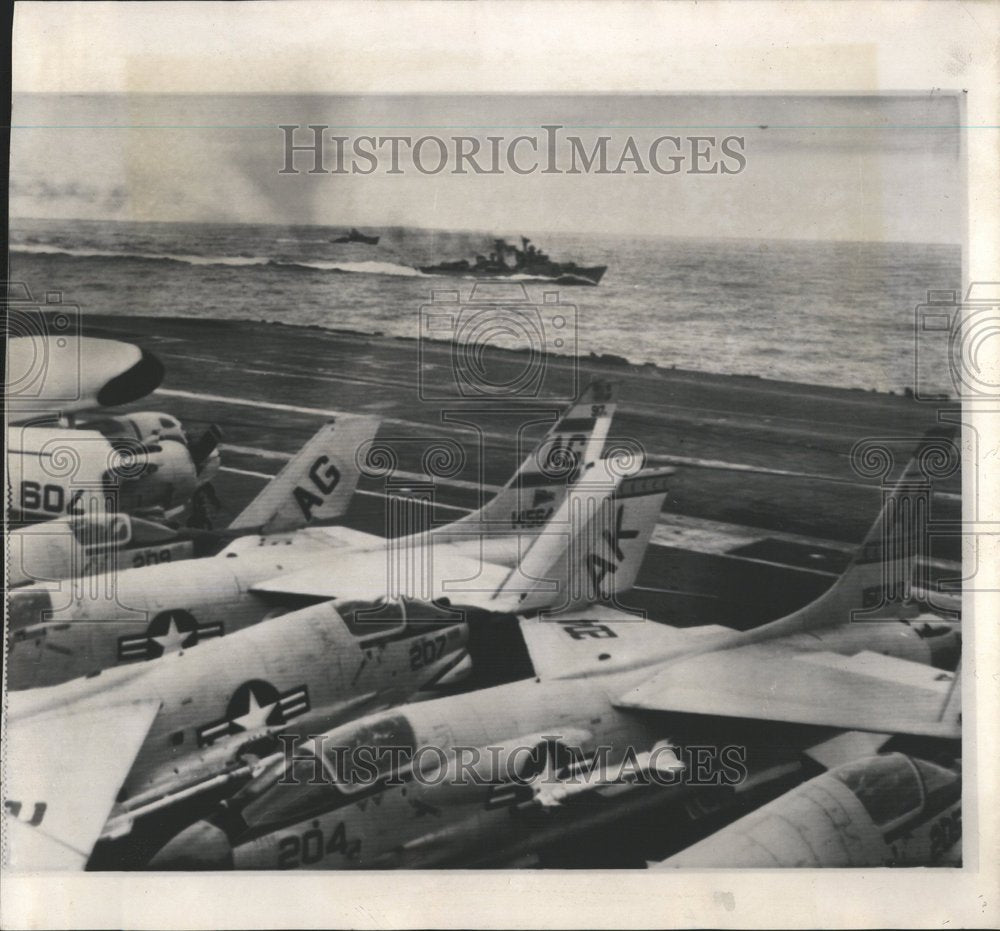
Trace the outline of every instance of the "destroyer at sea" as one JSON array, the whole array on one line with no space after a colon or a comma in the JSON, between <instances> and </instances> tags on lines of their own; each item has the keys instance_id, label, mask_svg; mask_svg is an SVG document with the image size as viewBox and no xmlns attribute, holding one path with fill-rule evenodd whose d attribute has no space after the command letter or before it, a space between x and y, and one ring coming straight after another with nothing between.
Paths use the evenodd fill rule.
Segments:
<instances>
[{"instance_id":1,"label":"destroyer at sea","mask_svg":"<svg viewBox=\"0 0 1000 931\"><path fill-rule=\"evenodd\" d=\"M494 248L488 256L478 255L472 264L467 260L447 261L435 265L418 267L425 274L468 276L480 278L513 277L550 281L561 285L597 286L607 269L607 265L583 267L574 262L558 262L553 260L543 251L537 248L525 237L521 237L522 248L518 249L502 239L494 239Z\"/></svg>"},{"instance_id":2,"label":"destroyer at sea","mask_svg":"<svg viewBox=\"0 0 1000 931\"><path fill-rule=\"evenodd\" d=\"M348 233L330 240L332 244L345 244L354 243L374 246L378 244L380 239L379 235L372 236L364 234L352 227Z\"/></svg>"}]
</instances>

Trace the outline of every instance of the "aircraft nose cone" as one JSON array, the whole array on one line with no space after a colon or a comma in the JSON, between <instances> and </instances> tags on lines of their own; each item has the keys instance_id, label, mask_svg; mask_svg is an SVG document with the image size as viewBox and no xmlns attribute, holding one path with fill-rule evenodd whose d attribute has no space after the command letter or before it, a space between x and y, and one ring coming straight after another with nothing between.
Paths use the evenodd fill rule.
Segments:
<instances>
[{"instance_id":1,"label":"aircraft nose cone","mask_svg":"<svg viewBox=\"0 0 1000 931\"><path fill-rule=\"evenodd\" d=\"M18 631L42 623L48 619L52 611L52 601L49 593L44 591L29 590L15 591L9 593L8 600L9 622L11 631Z\"/></svg>"},{"instance_id":2,"label":"aircraft nose cone","mask_svg":"<svg viewBox=\"0 0 1000 931\"><path fill-rule=\"evenodd\" d=\"M224 832L209 822L201 821L187 828L168 842L150 861L148 868L158 870L212 870L233 869L234 865L231 846Z\"/></svg>"},{"instance_id":3,"label":"aircraft nose cone","mask_svg":"<svg viewBox=\"0 0 1000 931\"><path fill-rule=\"evenodd\" d=\"M956 631L951 631L940 636L934 637L929 639L932 665L937 668L947 670L955 670L961 657L962 642L960 634Z\"/></svg>"}]
</instances>

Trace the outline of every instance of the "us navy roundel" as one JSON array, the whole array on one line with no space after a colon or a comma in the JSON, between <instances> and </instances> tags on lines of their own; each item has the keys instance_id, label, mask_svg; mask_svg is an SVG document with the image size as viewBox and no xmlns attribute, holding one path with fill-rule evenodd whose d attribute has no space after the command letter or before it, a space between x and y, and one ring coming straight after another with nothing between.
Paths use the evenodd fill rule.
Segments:
<instances>
[{"instance_id":1,"label":"us navy roundel","mask_svg":"<svg viewBox=\"0 0 1000 931\"><path fill-rule=\"evenodd\" d=\"M120 661L156 659L166 653L190 647L204 640L224 635L223 623L199 624L192 614L182 609L171 609L155 615L149 623L144 634L123 636L118 639L118 657Z\"/></svg>"},{"instance_id":2,"label":"us navy roundel","mask_svg":"<svg viewBox=\"0 0 1000 931\"><path fill-rule=\"evenodd\" d=\"M267 680L253 679L243 683L235 689L227 704L224 717L208 723L197 730L198 746L206 746L224 737L242 732L253 732L287 723L291 719L308 711L310 707L307 687L303 685L292 688L283 693Z\"/></svg>"}]
</instances>

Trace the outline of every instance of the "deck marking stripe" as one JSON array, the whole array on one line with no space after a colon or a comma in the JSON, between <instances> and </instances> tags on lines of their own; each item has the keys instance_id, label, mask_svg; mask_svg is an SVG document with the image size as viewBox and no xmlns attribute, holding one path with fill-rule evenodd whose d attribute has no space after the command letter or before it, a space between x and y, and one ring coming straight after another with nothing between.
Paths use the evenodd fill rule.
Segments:
<instances>
[{"instance_id":1,"label":"deck marking stripe","mask_svg":"<svg viewBox=\"0 0 1000 931\"><path fill-rule=\"evenodd\" d=\"M325 368L307 374L296 370L249 368L238 363L214 357L164 352L163 356L239 369L245 373L304 380L370 384L382 387L397 388L402 384L414 388L418 387L418 381L366 377L356 374L342 374ZM644 404L640 402L631 402L630 409L636 413L662 417L664 407L676 412L672 418L726 426L735 412L729 408L700 407L687 404ZM787 416L777 418L787 424L804 424L808 427L814 423L814 418ZM828 433L801 427L788 426L784 432L795 432L801 435L824 436ZM827 427L841 428L852 433L857 429L853 422L827 421ZM767 420L750 426L764 431L773 429L772 417ZM843 397L840 402L847 404L868 403ZM770 390L765 389L763 393L785 393L786 389ZM378 367L379 363L369 359L364 363L371 367ZM357 361L357 357L346 353L340 353L346 358ZM442 367L435 364L425 365L424 369ZM552 363L556 360L550 356L548 362Z\"/></svg>"},{"instance_id":2,"label":"deck marking stripe","mask_svg":"<svg viewBox=\"0 0 1000 931\"><path fill-rule=\"evenodd\" d=\"M222 466L219 471L257 478L269 481L275 477L274 475L250 470L245 470L227 466ZM372 491L360 489L356 489L355 494L359 495L382 498L395 497L402 497L398 496L389 495L383 492ZM440 502L435 502L435 507L465 513L471 513L472 509Z\"/></svg>"},{"instance_id":3,"label":"deck marking stripe","mask_svg":"<svg viewBox=\"0 0 1000 931\"><path fill-rule=\"evenodd\" d=\"M649 454L646 459L651 462L710 469L803 478L882 491L881 486L840 477L813 473L791 471L726 461L662 454ZM346 416L348 412L208 394L161 388L154 393L193 400L290 412L326 417ZM397 418L379 417L383 423L421 430L426 430L429 424ZM433 424L434 429L468 436L469 430L444 424ZM482 431L483 437L509 443L509 435L497 432ZM949 500L961 501L961 494L937 491L934 496ZM230 446L235 451L264 455L256 452L256 448ZM275 458L286 455L274 453Z\"/></svg>"},{"instance_id":4,"label":"deck marking stripe","mask_svg":"<svg viewBox=\"0 0 1000 931\"><path fill-rule=\"evenodd\" d=\"M276 476L269 474L256 471L241 469L229 466L221 466L219 471L258 478L269 481Z\"/></svg>"},{"instance_id":5,"label":"deck marking stripe","mask_svg":"<svg viewBox=\"0 0 1000 931\"><path fill-rule=\"evenodd\" d=\"M682 534L681 538L668 539L665 535L666 531L689 530L696 519L670 515L658 521L650 546L687 549L691 551L724 556L831 577L839 577L841 573L790 563L780 563L743 554L732 554L729 549L767 540L786 538L790 542L805 546L811 543L852 552L857 548L853 545L824 539L810 542L809 538L789 539L797 535L773 532L760 528L737 528L746 531L745 535L732 535L721 527L737 529L736 525L719 525L708 533L720 546L714 547L691 545L696 542ZM222 466L220 471L268 480L276 477L270 474ZM435 501L435 507L464 514L473 513L471 508ZM371 490L355 489L355 495L378 498L404 497ZM954 564L945 561L925 559L926 565L949 569L956 568ZM683 522L680 528L674 521L675 517Z\"/></svg>"},{"instance_id":6,"label":"deck marking stripe","mask_svg":"<svg viewBox=\"0 0 1000 931\"><path fill-rule=\"evenodd\" d=\"M154 393L168 396L240 406L316 415L326 417L342 416L345 412L318 408L298 406L252 399L237 398L205 393L199 393L175 389L158 388Z\"/></svg>"},{"instance_id":7,"label":"deck marking stripe","mask_svg":"<svg viewBox=\"0 0 1000 931\"><path fill-rule=\"evenodd\" d=\"M357 489L354 494L382 498L400 498L407 496L392 495L382 492L372 491ZM471 513L471 509L460 506L447 504L439 502L435 502L434 507L460 512L466 514ZM421 499L412 499L422 503Z\"/></svg>"},{"instance_id":8,"label":"deck marking stripe","mask_svg":"<svg viewBox=\"0 0 1000 931\"><path fill-rule=\"evenodd\" d=\"M791 471L718 460L662 454L649 454L646 460L668 464L720 470L803 478L870 489L874 491L882 491L881 486L839 477L813 473ZM291 412L327 417L345 416L347 412L208 394L161 388L154 393L194 400ZM380 417L383 423L423 430L427 430L428 424L397 418ZM468 436L469 430L444 424L434 424L434 429ZM483 431L482 436L508 443L510 438L507 434ZM935 492L935 496L950 500L961 501L961 495L945 492ZM254 447L243 447L248 452Z\"/></svg>"}]
</instances>

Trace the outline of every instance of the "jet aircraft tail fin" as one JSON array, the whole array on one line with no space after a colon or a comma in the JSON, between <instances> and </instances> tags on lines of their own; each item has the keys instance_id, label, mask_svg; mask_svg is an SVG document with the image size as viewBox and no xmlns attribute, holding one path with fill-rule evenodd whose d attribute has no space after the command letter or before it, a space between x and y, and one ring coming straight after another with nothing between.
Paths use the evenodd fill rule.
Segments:
<instances>
[{"instance_id":1,"label":"jet aircraft tail fin","mask_svg":"<svg viewBox=\"0 0 1000 931\"><path fill-rule=\"evenodd\" d=\"M468 540L470 535L487 536L533 533L542 528L550 517L559 511L569 491L589 464L600 458L616 408L615 386L605 381L593 381L581 394L526 457L516 472L494 497L477 510L446 526L429 531L436 541Z\"/></svg>"},{"instance_id":2,"label":"jet aircraft tail fin","mask_svg":"<svg viewBox=\"0 0 1000 931\"><path fill-rule=\"evenodd\" d=\"M898 619L903 611L913 610L925 596L929 584L923 579L929 554L928 527L933 490L928 475L942 474L959 461L960 452L954 440L955 427L943 425L931 430L922 438L903 473L885 497L880 512L843 575L820 597L787 617L758 629L760 634L774 635L855 621Z\"/></svg>"},{"instance_id":3,"label":"jet aircraft tail fin","mask_svg":"<svg viewBox=\"0 0 1000 931\"><path fill-rule=\"evenodd\" d=\"M501 597L517 594L517 613L544 610L547 615L577 610L596 601L614 604L616 595L632 588L667 492L667 478L674 470L667 469L638 473L639 461L622 469L615 459L603 459L593 463L570 490L562 506L539 533L497 594Z\"/></svg>"},{"instance_id":4,"label":"jet aircraft tail fin","mask_svg":"<svg viewBox=\"0 0 1000 931\"><path fill-rule=\"evenodd\" d=\"M323 426L235 519L228 529L233 531L275 533L297 530L316 522L334 520L345 513L354 494L360 475L356 457L359 449L375 436L379 423L377 418L355 415L341 415Z\"/></svg>"}]
</instances>

